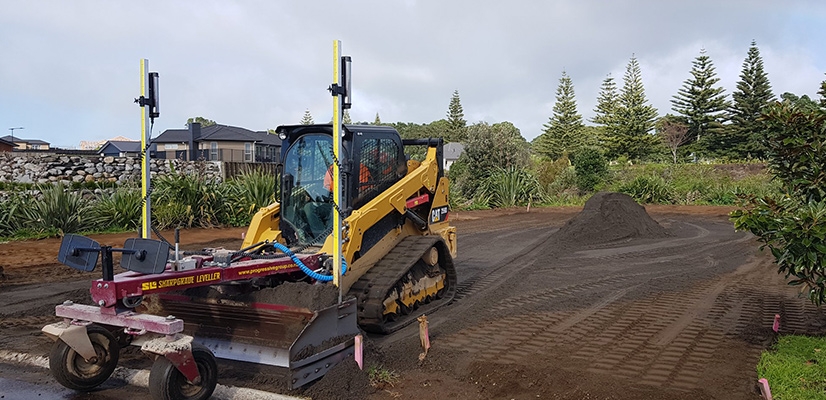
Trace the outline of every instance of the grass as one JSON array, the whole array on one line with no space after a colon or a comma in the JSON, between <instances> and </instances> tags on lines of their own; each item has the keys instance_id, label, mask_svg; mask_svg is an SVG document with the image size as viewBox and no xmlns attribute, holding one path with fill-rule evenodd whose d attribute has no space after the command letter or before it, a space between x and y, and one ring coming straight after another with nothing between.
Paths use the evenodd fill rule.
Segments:
<instances>
[{"instance_id":1,"label":"grass","mask_svg":"<svg viewBox=\"0 0 826 400\"><path fill-rule=\"evenodd\" d=\"M389 386L391 387L400 380L399 374L380 365L373 365L368 367L367 371L371 387L382 388Z\"/></svg>"},{"instance_id":2,"label":"grass","mask_svg":"<svg viewBox=\"0 0 826 400\"><path fill-rule=\"evenodd\" d=\"M778 400L826 400L826 338L790 335L781 337L772 349L763 353L757 367L758 377L768 379L773 397Z\"/></svg>"}]
</instances>

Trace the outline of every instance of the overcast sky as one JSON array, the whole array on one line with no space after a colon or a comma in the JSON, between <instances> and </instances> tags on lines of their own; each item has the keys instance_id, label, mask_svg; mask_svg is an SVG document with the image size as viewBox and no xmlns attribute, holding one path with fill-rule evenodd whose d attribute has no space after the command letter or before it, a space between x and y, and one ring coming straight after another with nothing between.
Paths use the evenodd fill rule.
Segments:
<instances>
[{"instance_id":1,"label":"overcast sky","mask_svg":"<svg viewBox=\"0 0 826 400\"><path fill-rule=\"evenodd\" d=\"M131 102L139 95L139 59L146 58L161 77L161 117L155 122L155 135L168 128L182 128L189 117L203 116L225 124L260 130L298 122L308 108L317 123L330 121L332 102L326 89L332 80L332 41L341 39L343 52L353 58L353 121L372 121L378 112L382 121L426 123L445 117L452 92L458 89L468 123L512 121L529 141L539 134L552 113L555 93L563 69L573 78L579 113L590 119L602 80L610 73L621 84L626 64L633 53L640 62L647 97L662 115L671 111L670 99L689 76L692 61L705 47L729 96L734 89L751 40L757 40L775 94L787 92L814 97L826 71L826 2L786 0L602 1L573 0L535 1L442 0L308 1L162 1L0 0L0 136L8 134L8 127L25 127L14 136L45 140L62 147L78 147L80 140L102 140L120 135L140 139L140 108Z\"/></svg>"}]
</instances>

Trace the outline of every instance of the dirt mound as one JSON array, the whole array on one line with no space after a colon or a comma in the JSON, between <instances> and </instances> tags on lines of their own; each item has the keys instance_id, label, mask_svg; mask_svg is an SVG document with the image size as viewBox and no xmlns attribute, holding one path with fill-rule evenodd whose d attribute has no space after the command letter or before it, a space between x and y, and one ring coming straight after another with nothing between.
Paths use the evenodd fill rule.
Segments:
<instances>
[{"instance_id":1,"label":"dirt mound","mask_svg":"<svg viewBox=\"0 0 826 400\"><path fill-rule=\"evenodd\" d=\"M319 380L306 390L303 395L316 399L357 400L364 399L375 392L375 389L371 386L367 371L360 370L357 363L352 358L347 358L336 365Z\"/></svg>"},{"instance_id":2,"label":"dirt mound","mask_svg":"<svg viewBox=\"0 0 826 400\"><path fill-rule=\"evenodd\" d=\"M595 244L604 243L631 238L660 238L668 236L666 230L650 217L642 206L636 203L630 196L621 193L605 192L600 192L593 195L586 203L583 210L577 215L566 223L555 235L561 241L588 244Z\"/></svg>"},{"instance_id":3,"label":"dirt mound","mask_svg":"<svg viewBox=\"0 0 826 400\"><path fill-rule=\"evenodd\" d=\"M246 295L240 296L238 300L249 302L255 302L286 305L296 307L306 308L310 310L319 310L334 305L338 299L338 288L330 284L311 284L300 282L285 282L273 288L262 289Z\"/></svg>"}]
</instances>

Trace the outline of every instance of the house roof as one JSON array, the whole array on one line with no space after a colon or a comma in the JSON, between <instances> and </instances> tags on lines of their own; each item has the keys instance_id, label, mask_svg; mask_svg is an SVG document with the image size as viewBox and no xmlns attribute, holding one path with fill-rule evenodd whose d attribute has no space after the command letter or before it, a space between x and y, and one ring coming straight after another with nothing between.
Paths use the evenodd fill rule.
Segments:
<instances>
[{"instance_id":1,"label":"house roof","mask_svg":"<svg viewBox=\"0 0 826 400\"><path fill-rule=\"evenodd\" d=\"M100 148L99 153L103 153L109 147L114 148L116 151L124 153L139 153L141 150L141 143L136 141L123 141L109 140Z\"/></svg>"},{"instance_id":2,"label":"house roof","mask_svg":"<svg viewBox=\"0 0 826 400\"><path fill-rule=\"evenodd\" d=\"M15 146L16 145L9 140L5 140L4 138L0 138L0 144L3 144L11 146Z\"/></svg>"},{"instance_id":3,"label":"house roof","mask_svg":"<svg viewBox=\"0 0 826 400\"><path fill-rule=\"evenodd\" d=\"M444 159L456 160L460 157L464 150L464 144L456 142L452 142L444 145L443 149Z\"/></svg>"},{"instance_id":4,"label":"house roof","mask_svg":"<svg viewBox=\"0 0 826 400\"><path fill-rule=\"evenodd\" d=\"M272 135L267 132L257 131L252 131L244 128L218 124L206 127L202 127L200 136L194 140L198 142L224 141L241 142L257 142L270 145L281 146L281 141L277 135ZM156 138L151 141L154 143L179 143L188 142L190 133L188 129L168 129Z\"/></svg>"},{"instance_id":5,"label":"house roof","mask_svg":"<svg viewBox=\"0 0 826 400\"><path fill-rule=\"evenodd\" d=\"M13 143L18 143L39 144L43 144L48 145L51 143L36 139L25 139L18 137L14 137L13 139ZM0 138L1 139L8 142L12 142L12 137L11 135L7 135Z\"/></svg>"}]
</instances>

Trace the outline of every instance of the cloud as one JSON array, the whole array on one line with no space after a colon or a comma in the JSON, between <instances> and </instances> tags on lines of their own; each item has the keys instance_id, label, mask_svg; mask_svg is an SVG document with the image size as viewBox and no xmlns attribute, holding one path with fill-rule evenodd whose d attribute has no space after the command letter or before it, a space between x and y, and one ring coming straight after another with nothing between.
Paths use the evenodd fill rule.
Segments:
<instances>
[{"instance_id":1,"label":"cloud","mask_svg":"<svg viewBox=\"0 0 826 400\"><path fill-rule=\"evenodd\" d=\"M151 69L160 72L163 108L155 130L181 127L188 117L199 115L224 123L260 130L298 122L307 108L320 123L329 120L332 102L326 89L332 78L332 40L342 39L344 53L353 56L354 104L350 114L354 120L372 121L378 112L382 120L424 123L443 118L453 90L459 90L467 121L512 121L529 140L539 134L550 116L559 77L564 68L574 81L579 112L590 118L601 82L610 72L620 85L626 64L633 53L640 60L647 96L662 115L670 111L670 100L688 76L692 61L704 46L711 57L727 93L732 93L751 39L758 42L774 91L814 95L826 69L826 59L821 49L826 33L820 26L826 17L826 5L816 1L777 2L766 0L672 2L648 1L577 2L425 1L272 2L266 1L150 1L138 3L85 0L69 2L55 0L6 4L0 18L0 43L4 61L0 65L0 124L26 127L25 136L41 138L63 146L121 135L138 138L140 113L132 102L138 91L138 59L149 58Z\"/></svg>"}]
</instances>

